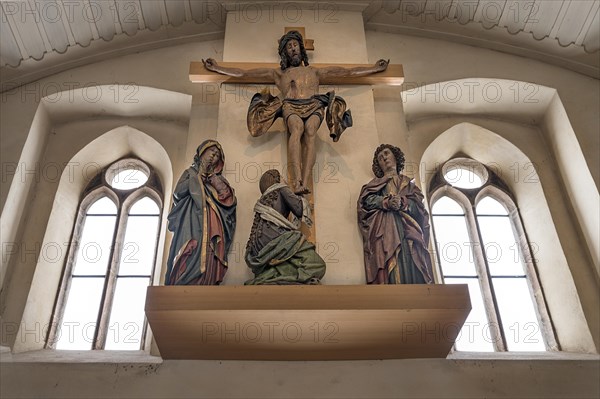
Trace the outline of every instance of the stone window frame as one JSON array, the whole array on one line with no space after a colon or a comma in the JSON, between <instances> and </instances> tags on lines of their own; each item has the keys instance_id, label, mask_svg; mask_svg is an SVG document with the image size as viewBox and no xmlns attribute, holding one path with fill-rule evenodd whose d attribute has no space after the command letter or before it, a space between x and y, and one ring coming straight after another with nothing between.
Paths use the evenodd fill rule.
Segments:
<instances>
[{"instance_id":1,"label":"stone window frame","mask_svg":"<svg viewBox=\"0 0 600 399\"><path fill-rule=\"evenodd\" d=\"M481 236L481 231L477 217L476 208L479 201L489 196L503 205L507 210L514 236L518 243L522 256L524 269L535 312L540 325L540 330L547 352L553 352L560 351L560 346L557 340L544 295L539 279L537 268L515 199L506 185L492 169L474 159L462 157L454 157L445 162L436 172L429 185L428 194L429 212L433 217L433 206L440 198L447 197L455 201L462 208L470 241L479 245L472 245L474 263L480 285L485 310L490 326L490 334L493 341L494 352L510 352L507 347L506 338L503 332L499 309L492 285L492 279ZM483 183L480 187L468 189L452 186L443 176L448 169L462 167L476 174L481 178ZM439 280L444 284L444 278L439 257L439 252L436 249L434 259ZM435 226L432 219L431 226L434 239L431 245L436 246ZM454 348L453 352L466 352L458 351Z\"/></svg>"},{"instance_id":2,"label":"stone window frame","mask_svg":"<svg viewBox=\"0 0 600 399\"><path fill-rule=\"evenodd\" d=\"M155 202L159 210L157 217L158 227L155 240L153 262L149 279L149 285L153 284L157 267L157 255L163 211L163 189L157 173L145 162L140 159L132 157L126 157L113 162L99 172L90 182L83 192L81 196L64 267L61 276L60 285L53 309L50 326L45 343L45 349L56 349L57 335L67 303L69 290L72 279L72 273L86 216L89 208L98 200L106 196L116 205L117 211L115 228L103 290L101 297L99 312L91 350L104 350L108 330L108 326L116 285L121 254L116 248L123 248L123 241L125 237L130 208L144 197L148 197ZM141 186L130 190L124 190L113 188L108 180L115 175L118 170L123 168L140 170L148 176L148 180ZM146 318L142 330L140 346L137 350L149 351L151 344L150 334Z\"/></svg>"}]
</instances>

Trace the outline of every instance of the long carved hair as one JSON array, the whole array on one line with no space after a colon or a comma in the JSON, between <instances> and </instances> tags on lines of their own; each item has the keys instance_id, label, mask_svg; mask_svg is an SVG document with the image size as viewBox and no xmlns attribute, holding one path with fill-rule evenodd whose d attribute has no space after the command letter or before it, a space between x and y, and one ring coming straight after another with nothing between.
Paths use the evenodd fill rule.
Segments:
<instances>
[{"instance_id":1,"label":"long carved hair","mask_svg":"<svg viewBox=\"0 0 600 399\"><path fill-rule=\"evenodd\" d=\"M372 168L373 172L376 177L380 178L384 176L384 172L381 168L378 161L377 157L380 152L387 148L391 150L395 157L396 161L396 168L399 174L404 168L405 160L404 154L399 147L394 146L389 144L381 144L376 150L374 154Z\"/></svg>"},{"instance_id":2,"label":"long carved hair","mask_svg":"<svg viewBox=\"0 0 600 399\"><path fill-rule=\"evenodd\" d=\"M290 61L288 56L286 52L286 47L287 43L291 40L297 40L299 44L301 53L301 59L305 67L309 65L307 53L304 46L304 41L302 35L298 31L292 30L283 35L279 41L279 47L278 51L281 59L280 64L282 71L290 67Z\"/></svg>"}]
</instances>

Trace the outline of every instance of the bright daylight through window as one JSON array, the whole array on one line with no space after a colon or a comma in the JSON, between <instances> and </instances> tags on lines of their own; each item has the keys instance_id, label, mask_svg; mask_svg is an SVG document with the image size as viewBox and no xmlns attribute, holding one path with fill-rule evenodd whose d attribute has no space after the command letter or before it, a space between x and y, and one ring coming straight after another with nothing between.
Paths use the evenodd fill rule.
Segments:
<instances>
[{"instance_id":1,"label":"bright daylight through window","mask_svg":"<svg viewBox=\"0 0 600 399\"><path fill-rule=\"evenodd\" d=\"M90 183L80 204L79 216L74 229L71 248L53 317L53 327L50 331L47 344L49 348L79 350L100 349L123 350L139 350L144 348L144 340L147 328L144 312L146 289L151 283L154 270L161 209L161 187L158 179L146 164L136 159L127 159L113 163Z\"/></svg>"},{"instance_id":2,"label":"bright daylight through window","mask_svg":"<svg viewBox=\"0 0 600 399\"><path fill-rule=\"evenodd\" d=\"M455 345L458 351L541 351L558 349L556 343L544 300L535 271L535 260L523 229L517 207L503 182L490 170L480 163L470 159L458 158L446 163L433 181L430 193L437 258L444 284L468 284L473 309L465 322Z\"/></svg>"}]
</instances>

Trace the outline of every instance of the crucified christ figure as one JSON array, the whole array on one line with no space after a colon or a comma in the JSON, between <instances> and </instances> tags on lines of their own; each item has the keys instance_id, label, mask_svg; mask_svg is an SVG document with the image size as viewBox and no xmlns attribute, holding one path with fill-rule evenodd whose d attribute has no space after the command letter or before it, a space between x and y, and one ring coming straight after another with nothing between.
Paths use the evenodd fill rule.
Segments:
<instances>
[{"instance_id":1,"label":"crucified christ figure","mask_svg":"<svg viewBox=\"0 0 600 399\"><path fill-rule=\"evenodd\" d=\"M288 150L293 190L297 194L311 193L307 184L316 159L315 140L317 131L323 120L327 108L327 123L333 140L337 141L345 128L352 125L352 119L344 100L333 92L319 94L320 79L332 77L359 77L383 71L387 68L389 61L380 60L372 66L347 68L336 66L320 68L310 67L302 36L298 31L291 31L282 36L279 42L280 69L262 68L245 70L237 68L222 67L212 58L203 61L207 70L234 77L260 77L272 79L280 91L283 99L271 96L269 92L257 93L252 99L248 113L248 127L251 134L256 137L265 133L277 117L282 117L289 133Z\"/></svg>"}]
</instances>

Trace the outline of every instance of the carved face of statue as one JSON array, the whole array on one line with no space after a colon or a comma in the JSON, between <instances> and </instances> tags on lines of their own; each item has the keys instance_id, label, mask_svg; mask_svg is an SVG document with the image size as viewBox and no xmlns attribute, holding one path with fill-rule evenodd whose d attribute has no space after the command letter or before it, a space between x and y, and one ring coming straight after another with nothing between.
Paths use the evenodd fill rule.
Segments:
<instances>
[{"instance_id":1,"label":"carved face of statue","mask_svg":"<svg viewBox=\"0 0 600 399\"><path fill-rule=\"evenodd\" d=\"M291 67L296 67L300 66L302 61L300 44L297 40L292 39L287 42L286 47L286 53L290 63Z\"/></svg>"},{"instance_id":2,"label":"carved face of statue","mask_svg":"<svg viewBox=\"0 0 600 399\"><path fill-rule=\"evenodd\" d=\"M215 146L211 146L204 151L200 156L200 161L203 166L208 170L212 170L218 164L221 159L221 153L219 149Z\"/></svg>"},{"instance_id":3,"label":"carved face of statue","mask_svg":"<svg viewBox=\"0 0 600 399\"><path fill-rule=\"evenodd\" d=\"M377 154L377 158L379 166L383 171L385 175L393 174L397 174L397 165L396 158L393 152L389 148L385 148Z\"/></svg>"}]
</instances>

